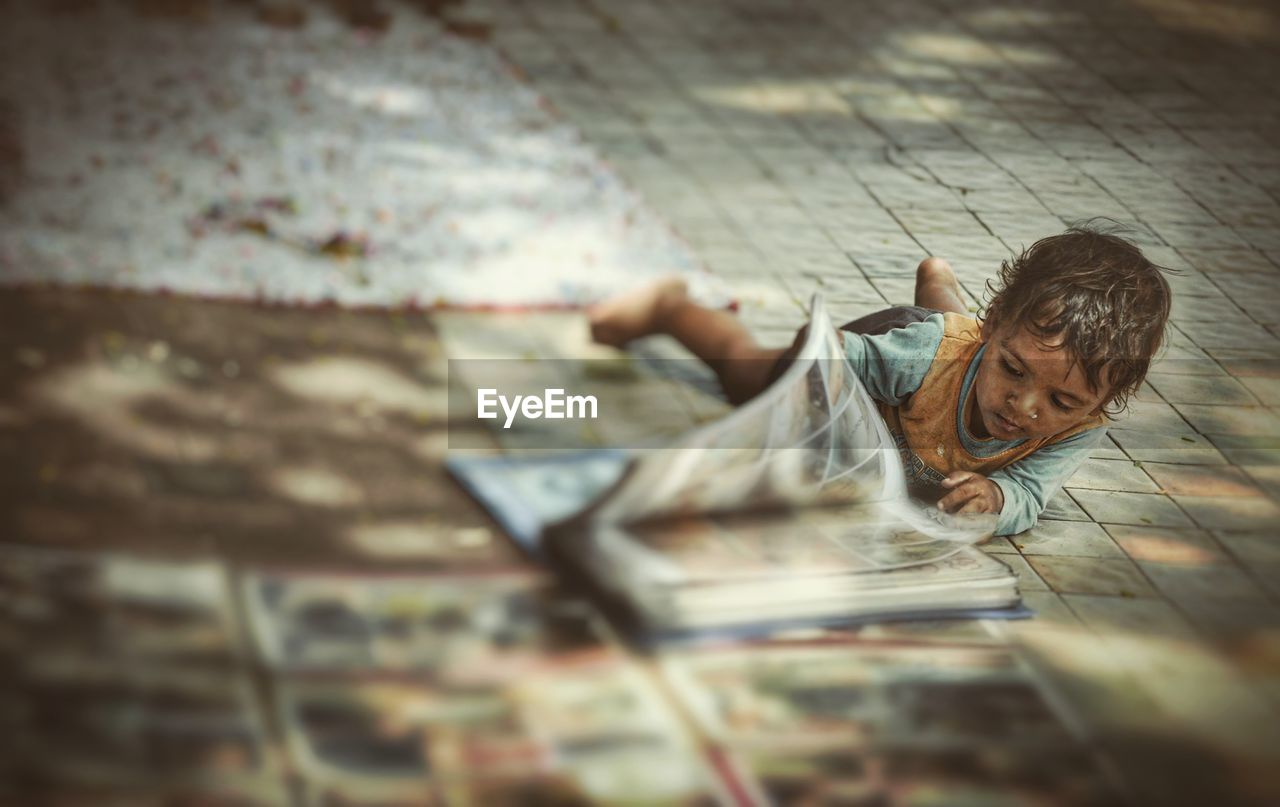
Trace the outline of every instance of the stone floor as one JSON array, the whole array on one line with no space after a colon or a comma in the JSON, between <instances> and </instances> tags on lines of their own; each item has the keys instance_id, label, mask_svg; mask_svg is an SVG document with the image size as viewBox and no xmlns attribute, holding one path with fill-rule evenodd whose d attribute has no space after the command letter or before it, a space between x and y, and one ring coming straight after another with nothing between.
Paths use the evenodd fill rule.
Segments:
<instances>
[{"instance_id":1,"label":"stone floor","mask_svg":"<svg viewBox=\"0 0 1280 807\"><path fill-rule=\"evenodd\" d=\"M757 0L700 3L496 2L467 8L497 25L493 40L552 103L666 216L713 270L737 284L744 319L764 342L786 343L816 290L847 318L910 300L914 265L928 253L951 259L975 308L1002 259L1075 221L1106 215L1126 225L1150 257L1171 269L1175 300L1169 347L1105 447L1071 480L1035 529L991 545L1021 576L1047 654L1063 653L1047 624L1098 637L1111 651L1076 661L1127 673L1178 722L1225 740L1242 725L1276 724L1280 651L1280 416L1280 149L1280 95L1271 79L1280 63L1280 15L1266 3L1215 4L1165 1L1006 4L949 0L864 3Z\"/></svg>"},{"instance_id":2,"label":"stone floor","mask_svg":"<svg viewBox=\"0 0 1280 807\"><path fill-rule=\"evenodd\" d=\"M1071 481L1041 527L992 548L1019 561L1029 587L1071 598L1123 596L1167 603L1169 620L1216 638L1274 623L1280 557L1268 549L1280 520L1276 469L1280 364L1280 154L1269 135L1280 123L1280 95L1267 79L1279 64L1280 18L1263 4L1216 5L1151 1L1118 4L906 2L883 4L760 2L633 4L621 2L492 3L496 42L550 100L661 210L715 271L740 283L744 318L763 340L789 340L809 294L820 289L838 312L851 317L887 304L910 302L913 267L927 253L951 259L976 306L1000 262L1031 241L1082 218L1108 215L1128 225L1151 258L1177 271L1170 346L1105 448Z\"/></svg>"},{"instance_id":3,"label":"stone floor","mask_svg":"<svg viewBox=\"0 0 1280 807\"><path fill-rule=\"evenodd\" d=\"M811 291L821 290L839 317L909 300L913 267L927 253L951 259L976 307L995 268L1023 245L1079 219L1107 215L1130 225L1149 256L1177 270L1171 346L1110 441L1067 486L1035 529L988 546L1017 571L1036 619L1006 628L1060 692L1080 730L1109 756L1143 803L1223 803L1275 796L1280 707L1280 315L1280 112L1280 15L1264 3L1128 2L733 2L469 1L456 10L457 19L492 26L491 41L739 294L742 316L763 340L789 340ZM0 293L0 436L3 534L9 546L123 550L145 558L224 564L238 583L266 569L419 574L522 566L490 522L444 476L447 359L590 356L580 316L368 313L257 307L135 295L44 290ZM619 400L634 395L632 429L683 427L716 414L719 405L687 386L642 373L620 385ZM292 679L268 667L255 685L287 692ZM129 642L116 643L102 662L127 663ZM49 639L5 632L6 654L23 643ZM603 431L599 444L629 439Z\"/></svg>"}]
</instances>

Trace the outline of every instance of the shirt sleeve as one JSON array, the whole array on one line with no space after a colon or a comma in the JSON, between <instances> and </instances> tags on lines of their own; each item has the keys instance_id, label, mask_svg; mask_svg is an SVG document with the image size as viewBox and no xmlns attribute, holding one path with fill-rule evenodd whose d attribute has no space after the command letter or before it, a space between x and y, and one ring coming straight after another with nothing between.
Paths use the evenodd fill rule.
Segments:
<instances>
[{"instance_id":1,"label":"shirt sleeve","mask_svg":"<svg viewBox=\"0 0 1280 807\"><path fill-rule=\"evenodd\" d=\"M926 319L882 334L866 335L842 330L845 353L854 369L873 399L892 406L898 406L919 388L932 363L944 335L943 314L934 314Z\"/></svg>"},{"instance_id":2,"label":"shirt sleeve","mask_svg":"<svg viewBox=\"0 0 1280 807\"><path fill-rule=\"evenodd\" d=\"M1050 498L1075 472L1095 448L1102 442L1107 430L1103 426L1080 433L1038 450L1026 457L991 474L989 478L1001 487L1004 503L997 522L996 535L1010 535L1024 531L1034 526Z\"/></svg>"}]
</instances>

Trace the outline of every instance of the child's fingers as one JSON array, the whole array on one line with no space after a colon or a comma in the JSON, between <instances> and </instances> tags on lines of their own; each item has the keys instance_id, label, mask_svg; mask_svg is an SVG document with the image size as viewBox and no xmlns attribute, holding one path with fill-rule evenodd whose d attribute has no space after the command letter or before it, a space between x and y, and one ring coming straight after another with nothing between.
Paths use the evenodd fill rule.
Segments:
<instances>
[{"instance_id":1,"label":"child's fingers","mask_svg":"<svg viewBox=\"0 0 1280 807\"><path fill-rule=\"evenodd\" d=\"M993 508L993 504L984 497L976 497L971 499L962 507L957 512L962 514L965 513L980 513L995 512Z\"/></svg>"},{"instance_id":2,"label":"child's fingers","mask_svg":"<svg viewBox=\"0 0 1280 807\"><path fill-rule=\"evenodd\" d=\"M949 489L954 488L964 483L973 479L975 475L973 472L963 471L956 471L941 481L941 485L945 488Z\"/></svg>"},{"instance_id":3,"label":"child's fingers","mask_svg":"<svg viewBox=\"0 0 1280 807\"><path fill-rule=\"evenodd\" d=\"M942 498L938 502L938 506L943 510L950 513L979 494L976 486L965 486L953 491Z\"/></svg>"}]
</instances>

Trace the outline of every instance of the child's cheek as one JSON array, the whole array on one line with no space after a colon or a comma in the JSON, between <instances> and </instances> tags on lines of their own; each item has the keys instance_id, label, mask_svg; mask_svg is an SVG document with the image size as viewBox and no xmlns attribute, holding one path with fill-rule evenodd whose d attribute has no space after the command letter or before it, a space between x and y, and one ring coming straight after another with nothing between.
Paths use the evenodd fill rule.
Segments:
<instances>
[{"instance_id":1,"label":"child's cheek","mask_svg":"<svg viewBox=\"0 0 1280 807\"><path fill-rule=\"evenodd\" d=\"M976 399L985 416L989 416L999 411L1001 404L1006 394L998 380L988 368L981 368L986 372L980 372L975 382L977 384Z\"/></svg>"}]
</instances>

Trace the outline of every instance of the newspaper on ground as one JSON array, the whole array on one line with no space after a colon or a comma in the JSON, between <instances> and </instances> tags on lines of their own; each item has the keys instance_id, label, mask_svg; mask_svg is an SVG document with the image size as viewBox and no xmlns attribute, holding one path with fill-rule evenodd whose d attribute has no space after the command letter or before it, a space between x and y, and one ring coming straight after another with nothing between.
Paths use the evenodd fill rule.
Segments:
<instances>
[{"instance_id":1,"label":"newspaper on ground","mask_svg":"<svg viewBox=\"0 0 1280 807\"><path fill-rule=\"evenodd\" d=\"M452 458L449 468L527 550L584 579L608 599L619 602L644 634L669 637L712 631L761 631L778 627L888 617L1021 613L1015 575L1007 566L973 546L994 533L994 515L954 517L910 499L898 450L875 404L853 370L820 298L814 297L807 338L790 367L766 391L727 416L687 434L667 447L632 453L616 451L529 458ZM555 490L556 496L537 496L538 490Z\"/></svg>"}]
</instances>

